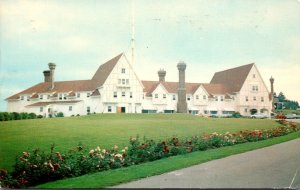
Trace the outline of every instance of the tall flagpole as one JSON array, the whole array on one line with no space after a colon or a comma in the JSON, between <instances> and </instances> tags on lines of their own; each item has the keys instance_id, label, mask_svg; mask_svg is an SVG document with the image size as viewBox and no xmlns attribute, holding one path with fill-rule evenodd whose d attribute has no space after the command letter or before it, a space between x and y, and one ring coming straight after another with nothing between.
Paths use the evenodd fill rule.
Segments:
<instances>
[{"instance_id":1,"label":"tall flagpole","mask_svg":"<svg viewBox=\"0 0 300 190\"><path fill-rule=\"evenodd\" d=\"M135 18L134 20L135 15L135 11L134 0L131 0L131 65L134 66L135 60L135 51L134 53L135 49L135 27L134 29L135 23Z\"/></svg>"}]
</instances>

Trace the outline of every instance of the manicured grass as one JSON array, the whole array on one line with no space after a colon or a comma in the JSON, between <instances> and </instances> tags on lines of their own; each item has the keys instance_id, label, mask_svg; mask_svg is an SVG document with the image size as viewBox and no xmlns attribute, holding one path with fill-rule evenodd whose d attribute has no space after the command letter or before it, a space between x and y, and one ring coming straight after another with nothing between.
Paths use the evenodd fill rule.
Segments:
<instances>
[{"instance_id":1,"label":"manicured grass","mask_svg":"<svg viewBox=\"0 0 300 190\"><path fill-rule=\"evenodd\" d=\"M265 129L278 127L280 125L272 120L264 119L239 119L229 118L225 119L215 118L202 118L197 116L182 114L98 114L89 116L62 118L26 120L0 122L0 168L5 168L11 170L15 160L16 155L28 150L39 148L46 151L50 150L51 144L56 143L56 151L64 152L75 147L80 143L89 147L94 148L98 146L102 148L110 148L115 145L122 147L129 145L129 137L138 135L141 137L145 136L149 139L154 139L156 140L168 138L174 135L181 137L190 137L194 135L200 135L204 133L222 132L234 132L249 129Z\"/></svg>"},{"instance_id":2,"label":"manicured grass","mask_svg":"<svg viewBox=\"0 0 300 190\"><path fill-rule=\"evenodd\" d=\"M111 186L126 182L132 181L138 179L160 174L198 164L212 160L217 159L236 154L246 152L252 150L269 146L294 139L299 138L300 136L300 131L296 132L288 135L261 141L242 144L226 147L204 151L199 151L184 155L175 156L155 161L133 166L91 174L75 178L71 178L48 183L37 186L37 188L102 188Z\"/></svg>"}]
</instances>

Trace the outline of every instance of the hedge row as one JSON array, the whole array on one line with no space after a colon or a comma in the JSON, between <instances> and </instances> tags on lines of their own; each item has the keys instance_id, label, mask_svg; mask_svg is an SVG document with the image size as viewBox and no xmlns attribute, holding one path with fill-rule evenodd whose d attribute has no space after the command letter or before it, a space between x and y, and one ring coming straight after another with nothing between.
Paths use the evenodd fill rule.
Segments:
<instances>
[{"instance_id":1,"label":"hedge row","mask_svg":"<svg viewBox=\"0 0 300 190\"><path fill-rule=\"evenodd\" d=\"M5 121L16 120L33 119L39 118L43 118L43 116L41 115L37 115L34 113L30 113L24 112L20 113L16 112L0 112L0 121Z\"/></svg>"},{"instance_id":2,"label":"hedge row","mask_svg":"<svg viewBox=\"0 0 300 190\"><path fill-rule=\"evenodd\" d=\"M262 130L247 130L234 133L227 132L223 134L215 133L183 139L175 137L162 141L157 141L145 139L141 142L139 138L130 138L130 145L121 150L118 146L114 146L111 150L100 149L100 147L90 150L80 145L66 153L54 152L54 144L51 148L50 153L46 153L36 149L30 152L27 151L17 157L13 172L9 174L5 169L0 170L0 179L4 187L12 188L16 188L32 186L39 184L64 178L80 176L88 173L99 172L106 170L134 165L167 157L182 154L227 146L248 142L263 140L288 134L299 130L299 128L295 123L279 120L283 125L274 129Z\"/></svg>"}]
</instances>

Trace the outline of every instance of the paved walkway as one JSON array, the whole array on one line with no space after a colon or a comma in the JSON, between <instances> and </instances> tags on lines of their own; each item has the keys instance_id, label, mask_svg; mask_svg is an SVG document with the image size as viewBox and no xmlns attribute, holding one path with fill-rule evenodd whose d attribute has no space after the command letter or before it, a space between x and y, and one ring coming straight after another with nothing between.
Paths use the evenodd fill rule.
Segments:
<instances>
[{"instance_id":1,"label":"paved walkway","mask_svg":"<svg viewBox=\"0 0 300 190\"><path fill-rule=\"evenodd\" d=\"M198 165L183 169L160 175L147 178L113 187L116 188L290 188L300 188L300 138L295 140L256 150L208 162Z\"/></svg>"}]
</instances>

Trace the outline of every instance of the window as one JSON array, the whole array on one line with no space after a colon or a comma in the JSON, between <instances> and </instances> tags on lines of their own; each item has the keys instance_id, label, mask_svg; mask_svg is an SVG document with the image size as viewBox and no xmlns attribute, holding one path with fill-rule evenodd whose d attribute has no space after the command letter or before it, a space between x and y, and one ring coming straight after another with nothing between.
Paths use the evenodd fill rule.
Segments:
<instances>
[{"instance_id":1,"label":"window","mask_svg":"<svg viewBox=\"0 0 300 190\"><path fill-rule=\"evenodd\" d=\"M90 97L90 93L87 93L87 97Z\"/></svg>"},{"instance_id":2,"label":"window","mask_svg":"<svg viewBox=\"0 0 300 190\"><path fill-rule=\"evenodd\" d=\"M64 94L64 99L67 99L67 94Z\"/></svg>"},{"instance_id":3,"label":"window","mask_svg":"<svg viewBox=\"0 0 300 190\"><path fill-rule=\"evenodd\" d=\"M256 76L257 75L253 74L253 78L256 78Z\"/></svg>"},{"instance_id":4,"label":"window","mask_svg":"<svg viewBox=\"0 0 300 190\"><path fill-rule=\"evenodd\" d=\"M63 96L63 94L59 94L59 100L62 100Z\"/></svg>"},{"instance_id":5,"label":"window","mask_svg":"<svg viewBox=\"0 0 300 190\"><path fill-rule=\"evenodd\" d=\"M171 99L176 100L176 95L173 95L173 98Z\"/></svg>"},{"instance_id":6,"label":"window","mask_svg":"<svg viewBox=\"0 0 300 190\"><path fill-rule=\"evenodd\" d=\"M215 96L215 101L218 101L218 96Z\"/></svg>"},{"instance_id":7,"label":"window","mask_svg":"<svg viewBox=\"0 0 300 190\"><path fill-rule=\"evenodd\" d=\"M245 108L244 111L246 114L248 112L247 108Z\"/></svg>"},{"instance_id":8,"label":"window","mask_svg":"<svg viewBox=\"0 0 300 190\"><path fill-rule=\"evenodd\" d=\"M199 99L199 95L196 95L196 99L198 100Z\"/></svg>"},{"instance_id":9,"label":"window","mask_svg":"<svg viewBox=\"0 0 300 190\"><path fill-rule=\"evenodd\" d=\"M122 79L122 84L125 85L125 79Z\"/></svg>"},{"instance_id":10,"label":"window","mask_svg":"<svg viewBox=\"0 0 300 190\"><path fill-rule=\"evenodd\" d=\"M158 94L155 94L155 98L158 98Z\"/></svg>"},{"instance_id":11,"label":"window","mask_svg":"<svg viewBox=\"0 0 300 190\"><path fill-rule=\"evenodd\" d=\"M224 99L224 97L222 96L220 96L221 101L225 100Z\"/></svg>"},{"instance_id":12,"label":"window","mask_svg":"<svg viewBox=\"0 0 300 190\"><path fill-rule=\"evenodd\" d=\"M108 112L112 112L112 107L110 106L108 106Z\"/></svg>"},{"instance_id":13,"label":"window","mask_svg":"<svg viewBox=\"0 0 300 190\"><path fill-rule=\"evenodd\" d=\"M30 101L30 96L27 96L27 101Z\"/></svg>"},{"instance_id":14,"label":"window","mask_svg":"<svg viewBox=\"0 0 300 190\"><path fill-rule=\"evenodd\" d=\"M77 93L77 98L80 98L80 93Z\"/></svg>"},{"instance_id":15,"label":"window","mask_svg":"<svg viewBox=\"0 0 300 190\"><path fill-rule=\"evenodd\" d=\"M191 101L189 100L191 99L189 95L187 98L187 101Z\"/></svg>"},{"instance_id":16,"label":"window","mask_svg":"<svg viewBox=\"0 0 300 190\"><path fill-rule=\"evenodd\" d=\"M72 106L69 106L69 111L72 111Z\"/></svg>"},{"instance_id":17,"label":"window","mask_svg":"<svg viewBox=\"0 0 300 190\"><path fill-rule=\"evenodd\" d=\"M133 93L131 91L130 93L130 98L134 97L133 96Z\"/></svg>"},{"instance_id":18,"label":"window","mask_svg":"<svg viewBox=\"0 0 300 190\"><path fill-rule=\"evenodd\" d=\"M258 86L252 86L252 91L258 91Z\"/></svg>"},{"instance_id":19,"label":"window","mask_svg":"<svg viewBox=\"0 0 300 190\"><path fill-rule=\"evenodd\" d=\"M43 112L43 107L40 107L40 112Z\"/></svg>"},{"instance_id":20,"label":"window","mask_svg":"<svg viewBox=\"0 0 300 190\"><path fill-rule=\"evenodd\" d=\"M90 106L87 106L87 112L89 115L90 111Z\"/></svg>"},{"instance_id":21,"label":"window","mask_svg":"<svg viewBox=\"0 0 300 190\"><path fill-rule=\"evenodd\" d=\"M121 84L121 79L118 79L118 84Z\"/></svg>"},{"instance_id":22,"label":"window","mask_svg":"<svg viewBox=\"0 0 300 190\"><path fill-rule=\"evenodd\" d=\"M246 96L245 99L246 102L248 102L248 96Z\"/></svg>"},{"instance_id":23,"label":"window","mask_svg":"<svg viewBox=\"0 0 300 190\"><path fill-rule=\"evenodd\" d=\"M125 71L125 68L122 68L121 70L121 74L122 72L124 75Z\"/></svg>"},{"instance_id":24,"label":"window","mask_svg":"<svg viewBox=\"0 0 300 190\"><path fill-rule=\"evenodd\" d=\"M264 102L264 97L261 97L261 102Z\"/></svg>"},{"instance_id":25,"label":"window","mask_svg":"<svg viewBox=\"0 0 300 190\"><path fill-rule=\"evenodd\" d=\"M21 96L20 99L23 100L24 100L24 96Z\"/></svg>"},{"instance_id":26,"label":"window","mask_svg":"<svg viewBox=\"0 0 300 190\"><path fill-rule=\"evenodd\" d=\"M114 93L113 97L116 98L117 98L117 92L114 92Z\"/></svg>"},{"instance_id":27,"label":"window","mask_svg":"<svg viewBox=\"0 0 300 190\"><path fill-rule=\"evenodd\" d=\"M206 100L206 95L203 95L203 100Z\"/></svg>"},{"instance_id":28,"label":"window","mask_svg":"<svg viewBox=\"0 0 300 190\"><path fill-rule=\"evenodd\" d=\"M166 98L166 94L163 94L163 98L165 99Z\"/></svg>"},{"instance_id":29,"label":"window","mask_svg":"<svg viewBox=\"0 0 300 190\"><path fill-rule=\"evenodd\" d=\"M129 79L126 79L126 85L129 85Z\"/></svg>"},{"instance_id":30,"label":"window","mask_svg":"<svg viewBox=\"0 0 300 190\"><path fill-rule=\"evenodd\" d=\"M253 99L253 101L256 101L256 96L254 96Z\"/></svg>"},{"instance_id":31,"label":"window","mask_svg":"<svg viewBox=\"0 0 300 190\"><path fill-rule=\"evenodd\" d=\"M208 114L208 111L206 110L204 110L204 114Z\"/></svg>"},{"instance_id":32,"label":"window","mask_svg":"<svg viewBox=\"0 0 300 190\"><path fill-rule=\"evenodd\" d=\"M39 95L39 99L43 100L41 99L43 99L43 95Z\"/></svg>"},{"instance_id":33,"label":"window","mask_svg":"<svg viewBox=\"0 0 300 190\"><path fill-rule=\"evenodd\" d=\"M122 97L125 97L125 92L122 92Z\"/></svg>"}]
</instances>

